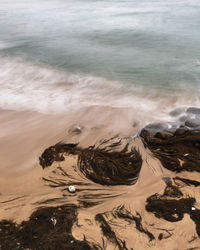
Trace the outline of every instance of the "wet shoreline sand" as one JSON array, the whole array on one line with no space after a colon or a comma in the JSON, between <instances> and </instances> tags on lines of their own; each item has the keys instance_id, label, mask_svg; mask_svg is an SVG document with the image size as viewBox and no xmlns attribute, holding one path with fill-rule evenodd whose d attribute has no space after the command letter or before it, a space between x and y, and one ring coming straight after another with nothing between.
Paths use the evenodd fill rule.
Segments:
<instances>
[{"instance_id":1,"label":"wet shoreline sand","mask_svg":"<svg viewBox=\"0 0 200 250\"><path fill-rule=\"evenodd\" d=\"M200 177L198 172L199 132L198 128L187 129L177 128L171 135L158 125L147 126L139 135L132 121L126 135L122 122L122 131L115 130L112 123L110 130L102 130L96 126L99 120L92 123L90 128L86 127L86 121L81 123L76 122L66 125L64 118L60 116L60 122L54 116L50 116L42 121L44 129L41 134L45 133L53 135L45 141L39 136L34 139L42 145L35 154L34 163L31 168L21 171L5 172L1 167L1 179L0 200L1 204L0 227L3 233L0 237L0 244L3 249L15 248L20 249L146 249L187 249L191 248L198 249L200 244L198 227L199 199L199 189L198 184ZM112 158L113 152L117 152L118 159L131 159L131 155L124 155L123 148L128 145L127 152L131 152L135 155L133 148L140 154L142 162L139 176L135 175L137 182L121 185L108 185L104 181L115 179L122 180L122 175L127 173L123 166L121 170L117 169L119 161L115 161L117 157ZM106 170L102 173L102 169L105 165L105 159L109 167L116 169L103 178L103 174L107 174ZM72 151L64 145L80 142L78 151ZM42 169L40 157L51 160ZM60 147L53 146L46 156L45 151L51 145L57 145L58 141L63 141ZM69 185L74 185L77 189L75 193L69 193L67 189ZM194 158L192 166L187 169L188 157ZM25 121L33 120L33 113L27 113ZM86 169L80 167L80 162L87 162ZM15 123L20 124L23 119L17 116ZM179 171L173 169L174 164L180 167ZM70 116L76 121L81 119L77 116ZM46 124L50 124L48 131L44 131ZM5 124L4 128L9 134L9 127ZM179 207L182 201L189 205ZM133 160L133 168L137 167L136 160ZM122 171L119 177L115 171ZM52 134L53 130L57 130L58 134ZM102 178L102 183L98 183L98 178ZM69 220L68 226L62 223ZM184 172L180 168L185 165ZM185 150L179 152L179 147ZM6 110L5 115L10 114ZM179 146L175 146L178 140ZM43 229L38 225L44 225ZM109 111L105 117L109 116ZM14 162L14 157L10 159ZM97 108L100 113L101 109ZM37 124L41 127L41 123Z\"/></svg>"}]
</instances>

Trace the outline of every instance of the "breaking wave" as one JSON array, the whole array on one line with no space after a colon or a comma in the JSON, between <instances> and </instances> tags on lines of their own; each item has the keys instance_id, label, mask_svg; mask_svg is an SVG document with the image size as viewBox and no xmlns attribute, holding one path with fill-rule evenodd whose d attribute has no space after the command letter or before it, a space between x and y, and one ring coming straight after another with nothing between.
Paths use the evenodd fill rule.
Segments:
<instances>
[{"instance_id":1,"label":"breaking wave","mask_svg":"<svg viewBox=\"0 0 200 250\"><path fill-rule=\"evenodd\" d=\"M32 110L44 113L61 113L66 111L79 109L83 107L98 106L105 106L121 108L132 108L141 113L148 114L150 113L156 116L166 113L174 106L197 104L198 100L198 97L185 98L185 96L181 93L171 94L169 95L136 87L134 84L128 84L97 77L71 74L31 62L25 61L19 58L12 59L7 57L2 57L0 60L1 67L0 76L0 109L23 110Z\"/></svg>"}]
</instances>

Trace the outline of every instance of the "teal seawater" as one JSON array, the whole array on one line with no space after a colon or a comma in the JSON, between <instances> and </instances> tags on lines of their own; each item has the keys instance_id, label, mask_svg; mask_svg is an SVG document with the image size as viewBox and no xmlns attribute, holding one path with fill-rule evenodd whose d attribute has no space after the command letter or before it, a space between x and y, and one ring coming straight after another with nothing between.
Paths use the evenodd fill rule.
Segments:
<instances>
[{"instance_id":1,"label":"teal seawater","mask_svg":"<svg viewBox=\"0 0 200 250\"><path fill-rule=\"evenodd\" d=\"M64 72L72 74L99 77L120 82L126 86L133 86L143 91L157 91L157 93L172 93L182 91L199 92L200 80L200 0L194 0L131 0L106 0L30 0L0 0L0 58L7 58L7 67L2 68L0 83L1 87L5 91L6 81L10 81L7 72L17 67L17 63L12 64L12 60L22 59L26 62ZM25 64L21 73L27 72ZM42 80L40 85L48 83ZM16 87L16 84L9 87Z\"/></svg>"}]
</instances>

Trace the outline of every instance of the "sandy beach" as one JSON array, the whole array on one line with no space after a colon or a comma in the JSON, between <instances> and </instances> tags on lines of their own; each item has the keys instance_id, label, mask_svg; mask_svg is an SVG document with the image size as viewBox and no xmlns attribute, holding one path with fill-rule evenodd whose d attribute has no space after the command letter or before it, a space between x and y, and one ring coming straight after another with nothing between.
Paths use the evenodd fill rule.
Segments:
<instances>
[{"instance_id":1,"label":"sandy beach","mask_svg":"<svg viewBox=\"0 0 200 250\"><path fill-rule=\"evenodd\" d=\"M200 1L196 0L132 0L100 0L0 0L0 199L0 250L170 250L200 250L200 79L200 14Z\"/></svg>"},{"instance_id":2,"label":"sandy beach","mask_svg":"<svg viewBox=\"0 0 200 250\"><path fill-rule=\"evenodd\" d=\"M89 249L199 249L200 242L198 234L198 222L193 222L188 213L184 213L184 217L176 222L168 221L160 216L156 216L151 212L147 211L147 199L153 195L158 193L158 199L180 200L177 193L168 197L166 189L171 185L182 192L181 198L186 199L190 197L195 198L195 210L199 209L199 186L188 185L176 177L198 181L200 177L199 172L184 171L179 173L168 170L162 163L162 158L157 157L149 144L152 137L144 136L144 132L139 135L141 130L135 125L130 117L130 110L103 109L102 107L94 107L92 111L88 109L87 114L82 120L79 114L57 115L45 115L34 112L1 111L1 123L2 127L1 142L1 163L0 198L1 206L0 223L1 231L4 235L0 237L1 249L9 249L9 244L6 240L6 234L2 222L11 221L19 225L24 221L28 221L32 213L44 208L49 209L68 206L75 206L77 210L76 220L72 225L70 234L76 243L86 241ZM86 151L80 152L93 144L97 150L110 148L109 152L119 152L127 145L130 153L134 147L141 157L141 169L132 184L127 185L128 179L126 179L123 185L117 185L122 175L117 179L115 185L106 185L98 183L102 174L98 178L98 172L91 172L93 168L86 174L87 169L80 171L80 158ZM70 143L79 143L77 151L73 153L60 151L64 153L64 160L54 160L55 154L52 159L52 164L41 165L40 155L46 162L45 149L61 141L65 144ZM27 245L22 246L25 242L13 242L13 246L18 243L21 248L25 247L29 249L44 249L32 241ZM71 184L76 187L76 193L71 193L66 190ZM99 119L94 120L89 114L94 112L98 113ZM124 116L120 121L121 126L115 126L117 118ZM92 179L93 174L97 174L97 182ZM75 244L75 249L85 249ZM63 241L53 240L59 245ZM102 155L104 161L109 155ZM15 123L15 131L10 127ZM48 219L54 219L53 213ZM114 173L112 179L118 174ZM58 222L54 227L60 226ZM126 124L131 124L125 129ZM137 164L135 159L132 164ZM65 249L70 249L67 244ZM197 136L196 143L199 140ZM100 162L96 164L105 164ZM109 229L112 233L108 233Z\"/></svg>"}]
</instances>

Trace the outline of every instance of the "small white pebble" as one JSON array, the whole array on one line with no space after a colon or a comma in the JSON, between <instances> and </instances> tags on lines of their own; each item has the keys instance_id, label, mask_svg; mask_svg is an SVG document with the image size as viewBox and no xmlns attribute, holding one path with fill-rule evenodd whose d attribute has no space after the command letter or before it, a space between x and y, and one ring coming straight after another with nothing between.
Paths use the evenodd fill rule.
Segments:
<instances>
[{"instance_id":1,"label":"small white pebble","mask_svg":"<svg viewBox=\"0 0 200 250\"><path fill-rule=\"evenodd\" d=\"M189 154L190 153L186 153L185 155L184 153L184 156L188 156Z\"/></svg>"},{"instance_id":2,"label":"small white pebble","mask_svg":"<svg viewBox=\"0 0 200 250\"><path fill-rule=\"evenodd\" d=\"M194 207L192 207L191 210L193 210L193 211L197 209Z\"/></svg>"},{"instance_id":3,"label":"small white pebble","mask_svg":"<svg viewBox=\"0 0 200 250\"><path fill-rule=\"evenodd\" d=\"M74 243L74 240L71 240L70 243Z\"/></svg>"},{"instance_id":4,"label":"small white pebble","mask_svg":"<svg viewBox=\"0 0 200 250\"><path fill-rule=\"evenodd\" d=\"M51 218L52 224L55 226L57 222L58 221L54 218Z\"/></svg>"},{"instance_id":5,"label":"small white pebble","mask_svg":"<svg viewBox=\"0 0 200 250\"><path fill-rule=\"evenodd\" d=\"M68 191L72 193L74 193L76 190L75 186L71 185L68 187Z\"/></svg>"}]
</instances>

